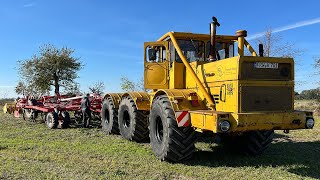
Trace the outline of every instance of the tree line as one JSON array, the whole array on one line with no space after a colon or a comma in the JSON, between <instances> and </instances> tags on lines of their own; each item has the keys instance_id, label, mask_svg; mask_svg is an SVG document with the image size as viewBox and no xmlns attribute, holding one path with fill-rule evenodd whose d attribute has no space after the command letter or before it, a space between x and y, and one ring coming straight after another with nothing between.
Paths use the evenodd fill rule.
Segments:
<instances>
[{"instance_id":1,"label":"tree line","mask_svg":"<svg viewBox=\"0 0 320 180\"><path fill-rule=\"evenodd\" d=\"M295 92L295 99L300 100L320 100L320 88L315 88L317 89L303 90L301 93Z\"/></svg>"}]
</instances>

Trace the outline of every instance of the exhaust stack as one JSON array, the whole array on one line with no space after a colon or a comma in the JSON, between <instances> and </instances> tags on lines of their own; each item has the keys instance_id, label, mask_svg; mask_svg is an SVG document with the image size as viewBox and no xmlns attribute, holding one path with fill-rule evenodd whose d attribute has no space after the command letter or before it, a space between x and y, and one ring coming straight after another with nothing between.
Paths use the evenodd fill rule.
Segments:
<instances>
[{"instance_id":1,"label":"exhaust stack","mask_svg":"<svg viewBox=\"0 0 320 180\"><path fill-rule=\"evenodd\" d=\"M220 25L217 20L217 18L213 16L212 19L214 21L210 23L210 35L211 39L209 55L209 61L213 61L217 60L216 57L216 48L215 50L216 44L216 32L217 26L219 27Z\"/></svg>"}]
</instances>

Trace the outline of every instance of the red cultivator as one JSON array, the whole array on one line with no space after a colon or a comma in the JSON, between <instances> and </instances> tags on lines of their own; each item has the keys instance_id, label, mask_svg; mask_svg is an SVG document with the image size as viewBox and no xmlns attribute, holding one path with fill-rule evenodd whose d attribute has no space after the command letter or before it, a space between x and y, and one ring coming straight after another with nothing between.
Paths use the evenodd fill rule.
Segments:
<instances>
[{"instance_id":1,"label":"red cultivator","mask_svg":"<svg viewBox=\"0 0 320 180\"><path fill-rule=\"evenodd\" d=\"M15 118L21 114L25 120L29 119L34 121L40 115L42 120L47 124L48 128L52 129L53 128L67 128L70 123L70 116L69 112L74 112L75 118L77 119L81 119L82 115L80 107L83 96L70 97L65 95L61 96L43 96L38 100L31 98L27 98L19 99L16 105ZM89 99L91 103L91 108L90 106L91 111L95 116L99 116L101 111L102 97L98 95L91 95Z\"/></svg>"}]
</instances>

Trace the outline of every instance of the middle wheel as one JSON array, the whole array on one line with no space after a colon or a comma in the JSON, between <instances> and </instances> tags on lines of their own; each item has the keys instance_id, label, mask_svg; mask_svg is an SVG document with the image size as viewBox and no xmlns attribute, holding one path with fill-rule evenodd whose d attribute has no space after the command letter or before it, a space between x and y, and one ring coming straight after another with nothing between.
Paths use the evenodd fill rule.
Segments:
<instances>
[{"instance_id":1,"label":"middle wheel","mask_svg":"<svg viewBox=\"0 0 320 180\"><path fill-rule=\"evenodd\" d=\"M125 139L132 140L139 142L142 142L148 139L148 122L147 113L144 111L138 111L135 103L131 97L127 96L122 99L122 100L119 106L118 117L118 121L119 129L120 133Z\"/></svg>"}]
</instances>

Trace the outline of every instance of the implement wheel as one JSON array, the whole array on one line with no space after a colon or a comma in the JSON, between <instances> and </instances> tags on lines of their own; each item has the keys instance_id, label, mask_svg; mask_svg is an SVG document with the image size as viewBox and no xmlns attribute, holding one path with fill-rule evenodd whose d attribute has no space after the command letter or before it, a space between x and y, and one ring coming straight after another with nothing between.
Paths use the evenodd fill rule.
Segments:
<instances>
[{"instance_id":1,"label":"implement wheel","mask_svg":"<svg viewBox=\"0 0 320 180\"><path fill-rule=\"evenodd\" d=\"M68 128L70 124L70 120L71 122L70 117L70 116L68 112L66 111L64 111L61 113L62 119L60 124L61 128Z\"/></svg>"},{"instance_id":2,"label":"implement wheel","mask_svg":"<svg viewBox=\"0 0 320 180\"><path fill-rule=\"evenodd\" d=\"M24 120L28 119L30 120L34 120L38 117L38 113L39 114L37 110L31 109L24 109ZM28 105L30 106L34 106L38 105L38 104L37 100L33 99L29 99L28 101Z\"/></svg>"},{"instance_id":3,"label":"implement wheel","mask_svg":"<svg viewBox=\"0 0 320 180\"><path fill-rule=\"evenodd\" d=\"M259 155L263 153L269 146L273 139L274 133L273 129L268 131L254 131L244 132L243 134L235 136L230 135L226 134L221 137L221 143L227 148L233 150L235 150L241 153L248 155Z\"/></svg>"},{"instance_id":4,"label":"implement wheel","mask_svg":"<svg viewBox=\"0 0 320 180\"><path fill-rule=\"evenodd\" d=\"M195 149L194 143L196 138L194 130L190 127L178 127L173 109L169 100L165 94L156 98L153 102L149 118L150 141L152 146L152 150L159 159L172 162L176 162L184 160L191 158Z\"/></svg>"},{"instance_id":5,"label":"implement wheel","mask_svg":"<svg viewBox=\"0 0 320 180\"><path fill-rule=\"evenodd\" d=\"M119 134L118 117L118 109L115 108L113 101L111 97L109 97L104 100L101 111L101 123L103 132L104 132L107 134L113 133L114 134Z\"/></svg>"},{"instance_id":6,"label":"implement wheel","mask_svg":"<svg viewBox=\"0 0 320 180\"><path fill-rule=\"evenodd\" d=\"M52 129L57 128L59 121L58 123L59 118L58 114L55 112L51 112L47 114L46 117L46 123L49 129Z\"/></svg>"},{"instance_id":7,"label":"implement wheel","mask_svg":"<svg viewBox=\"0 0 320 180\"><path fill-rule=\"evenodd\" d=\"M124 138L129 140L133 140L137 142L145 142L148 138L148 123L147 114L146 112L137 110L135 103L132 99L132 98L127 96L123 98L119 106L118 117L119 129L120 133Z\"/></svg>"}]
</instances>

